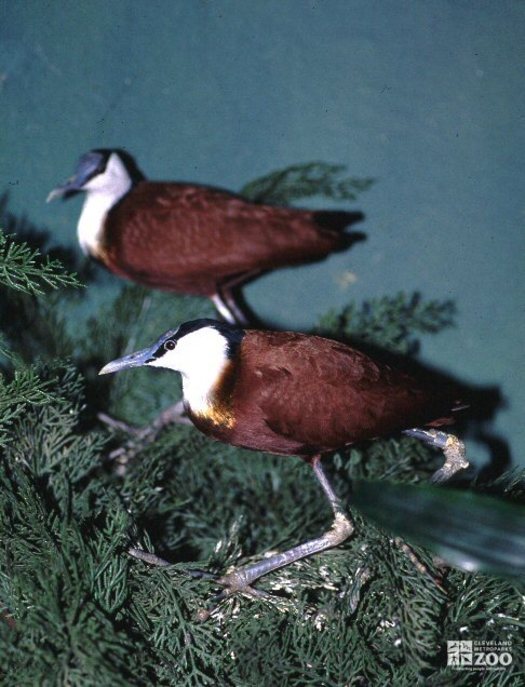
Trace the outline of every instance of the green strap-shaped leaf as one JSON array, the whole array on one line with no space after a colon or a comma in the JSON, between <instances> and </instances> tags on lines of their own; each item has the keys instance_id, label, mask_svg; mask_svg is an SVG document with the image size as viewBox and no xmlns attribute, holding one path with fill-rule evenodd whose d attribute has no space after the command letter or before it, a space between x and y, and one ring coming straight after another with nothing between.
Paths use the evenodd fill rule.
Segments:
<instances>
[{"instance_id":1,"label":"green strap-shaped leaf","mask_svg":"<svg viewBox=\"0 0 525 687\"><path fill-rule=\"evenodd\" d=\"M352 504L365 516L386 530L431 550L450 564L470 572L477 571L507 577L525 577L525 507L494 497L440 487L360 481L355 484Z\"/></svg>"}]
</instances>

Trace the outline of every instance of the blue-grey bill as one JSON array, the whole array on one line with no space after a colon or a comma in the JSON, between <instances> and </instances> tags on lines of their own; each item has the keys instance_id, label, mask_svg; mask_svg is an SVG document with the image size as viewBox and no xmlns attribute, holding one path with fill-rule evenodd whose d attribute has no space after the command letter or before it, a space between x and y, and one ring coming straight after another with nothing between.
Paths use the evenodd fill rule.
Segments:
<instances>
[{"instance_id":1,"label":"blue-grey bill","mask_svg":"<svg viewBox=\"0 0 525 687\"><path fill-rule=\"evenodd\" d=\"M46 204L56 199L64 196L68 191L74 189L68 189L66 183L53 189L48 195L46 199Z\"/></svg>"},{"instance_id":2,"label":"blue-grey bill","mask_svg":"<svg viewBox=\"0 0 525 687\"><path fill-rule=\"evenodd\" d=\"M124 369L143 366L149 361L152 360L152 347L148 348L108 362L97 374L102 375L117 372Z\"/></svg>"}]
</instances>

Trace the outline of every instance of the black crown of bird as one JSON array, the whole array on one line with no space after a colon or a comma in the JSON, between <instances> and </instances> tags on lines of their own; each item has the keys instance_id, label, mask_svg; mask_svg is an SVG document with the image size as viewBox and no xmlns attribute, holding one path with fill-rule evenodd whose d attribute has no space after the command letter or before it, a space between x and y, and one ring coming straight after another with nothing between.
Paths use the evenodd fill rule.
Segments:
<instances>
[{"instance_id":1,"label":"black crown of bird","mask_svg":"<svg viewBox=\"0 0 525 687\"><path fill-rule=\"evenodd\" d=\"M354 443L402 432L442 449L445 456L444 465L433 475L433 481L442 482L467 465L463 443L454 436L436 428L451 423L453 413L461 408L454 388L448 388L423 374L410 373L387 364L345 344L321 337L293 332L245 330L235 325L201 318L164 333L152 346L108 363L99 373L105 374L142 366L160 367L178 371L182 375L183 403L191 422L202 432L212 438L232 445L282 455L296 455L310 464L333 510L333 526L319 537L245 567L241 567L218 579L226 595L239 591L257 594L251 585L261 576L310 555L338 545L350 536L354 528L352 521L335 494L322 468L321 459L323 455Z\"/></svg>"},{"instance_id":2,"label":"black crown of bird","mask_svg":"<svg viewBox=\"0 0 525 687\"><path fill-rule=\"evenodd\" d=\"M359 212L313 211L258 204L223 190L194 184L145 180L128 153L115 149L91 150L81 157L73 176L49 194L48 201L82 192L86 194L77 228L81 249L117 275L149 287L210 297L224 320L246 326L248 322L236 295L241 285L268 270L319 260L331 253L348 247L357 237L344 232L345 227L363 217Z\"/></svg>"}]
</instances>

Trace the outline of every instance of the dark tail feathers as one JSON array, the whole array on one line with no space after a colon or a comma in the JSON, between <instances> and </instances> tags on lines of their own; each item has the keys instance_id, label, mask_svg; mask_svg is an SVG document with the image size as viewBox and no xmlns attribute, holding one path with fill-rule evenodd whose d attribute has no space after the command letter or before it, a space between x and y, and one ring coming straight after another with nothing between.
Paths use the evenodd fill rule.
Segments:
<instances>
[{"instance_id":1,"label":"dark tail feathers","mask_svg":"<svg viewBox=\"0 0 525 687\"><path fill-rule=\"evenodd\" d=\"M345 249L357 242L362 241L366 239L366 234L362 232L343 233L346 229L363 220L365 216L362 212L328 211L316 211L312 213L313 220L319 227L330 232L339 234L340 245L340 249Z\"/></svg>"}]
</instances>

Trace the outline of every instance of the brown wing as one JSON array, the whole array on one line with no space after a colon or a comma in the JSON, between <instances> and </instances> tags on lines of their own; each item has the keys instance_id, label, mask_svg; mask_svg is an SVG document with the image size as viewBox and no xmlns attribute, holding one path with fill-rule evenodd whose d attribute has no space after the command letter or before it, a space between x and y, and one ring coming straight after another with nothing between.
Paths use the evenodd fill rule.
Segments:
<instances>
[{"instance_id":1,"label":"brown wing","mask_svg":"<svg viewBox=\"0 0 525 687\"><path fill-rule=\"evenodd\" d=\"M335 449L347 444L376 437L429 422L450 410L450 400L435 389L426 388L411 376L376 362L359 351L330 340L291 333L248 332L243 343L243 354L246 358L237 397L238 412L245 408L252 412L252 423L256 419L260 428L265 424L269 429L266 450L278 452L305 454Z\"/></svg>"},{"instance_id":2,"label":"brown wing","mask_svg":"<svg viewBox=\"0 0 525 687\"><path fill-rule=\"evenodd\" d=\"M315 224L311 212L253 204L231 194L205 187L171 183L141 182L110 211L106 223L104 250L108 267L121 275L162 288L184 289L184 284L193 285L192 292L210 295L216 291L215 285L227 277L306 261L324 256L340 244L338 232L323 229Z\"/></svg>"}]
</instances>

